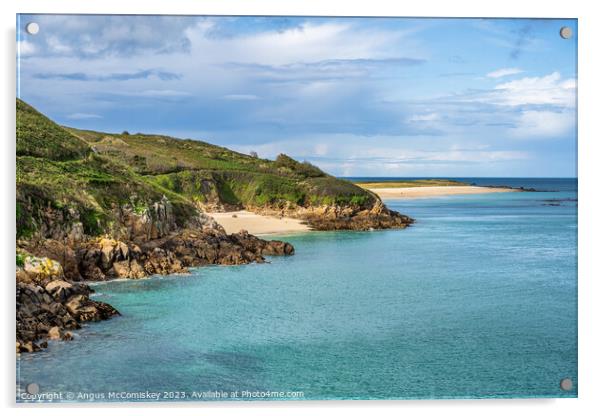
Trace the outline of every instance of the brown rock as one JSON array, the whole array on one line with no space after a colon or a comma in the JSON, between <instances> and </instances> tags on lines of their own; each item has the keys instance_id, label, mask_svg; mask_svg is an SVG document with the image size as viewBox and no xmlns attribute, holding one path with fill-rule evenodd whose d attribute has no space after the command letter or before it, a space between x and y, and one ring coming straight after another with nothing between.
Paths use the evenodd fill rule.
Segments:
<instances>
[{"instance_id":1,"label":"brown rock","mask_svg":"<svg viewBox=\"0 0 602 416\"><path fill-rule=\"evenodd\" d=\"M119 314L116 310L107 304L91 300L88 296L92 291L87 285L70 283L63 280L52 280L43 287L33 282L29 283L16 281L16 346L19 352L33 352L44 346L44 341L39 345L35 343L39 338L59 339L66 337L61 333L66 329L76 329L80 328L79 322L104 320ZM69 339L70 335L65 335Z\"/></svg>"},{"instance_id":2,"label":"brown rock","mask_svg":"<svg viewBox=\"0 0 602 416\"><path fill-rule=\"evenodd\" d=\"M130 262L126 260L122 261L113 263L113 270L111 274L113 276L119 278L129 278L130 276L131 269L130 268Z\"/></svg>"},{"instance_id":3,"label":"brown rock","mask_svg":"<svg viewBox=\"0 0 602 416\"><path fill-rule=\"evenodd\" d=\"M145 272L141 265L135 260L130 261L130 273L129 277L135 279L137 279L142 278L146 276Z\"/></svg>"},{"instance_id":4,"label":"brown rock","mask_svg":"<svg viewBox=\"0 0 602 416\"><path fill-rule=\"evenodd\" d=\"M37 284L44 284L50 281L63 278L64 274L63 269L60 263L54 260L44 257L43 258L27 255L29 256L25 256L23 270L29 277L31 281Z\"/></svg>"},{"instance_id":5,"label":"brown rock","mask_svg":"<svg viewBox=\"0 0 602 416\"><path fill-rule=\"evenodd\" d=\"M69 280L76 281L81 280L78 268L78 260L73 247L81 243L76 240L60 240L46 239L44 240L37 240L34 242L26 242L22 248L27 252L36 257L43 258L45 257L60 263L63 269L64 277Z\"/></svg>"},{"instance_id":6,"label":"brown rock","mask_svg":"<svg viewBox=\"0 0 602 416\"><path fill-rule=\"evenodd\" d=\"M77 318L79 322L97 321L101 320L99 316L99 313L97 309L94 304L86 303L85 305L81 306L77 309Z\"/></svg>"},{"instance_id":7,"label":"brown rock","mask_svg":"<svg viewBox=\"0 0 602 416\"><path fill-rule=\"evenodd\" d=\"M52 340L56 340L61 339L62 336L60 328L58 326L54 326L48 331L47 336L48 338Z\"/></svg>"},{"instance_id":8,"label":"brown rock","mask_svg":"<svg viewBox=\"0 0 602 416\"><path fill-rule=\"evenodd\" d=\"M68 282L61 280L52 281L45 286L46 291L56 300L60 302L63 302L69 298L74 292L74 288L72 284Z\"/></svg>"},{"instance_id":9,"label":"brown rock","mask_svg":"<svg viewBox=\"0 0 602 416\"><path fill-rule=\"evenodd\" d=\"M76 295L72 297L65 303L65 306L71 315L77 318L78 314L78 310L82 307L82 301L84 300L84 296L82 295Z\"/></svg>"},{"instance_id":10,"label":"brown rock","mask_svg":"<svg viewBox=\"0 0 602 416\"><path fill-rule=\"evenodd\" d=\"M24 271L22 267L17 267L16 274L16 281L19 282L26 283L30 283L33 281L32 280L29 274Z\"/></svg>"},{"instance_id":11,"label":"brown rock","mask_svg":"<svg viewBox=\"0 0 602 416\"><path fill-rule=\"evenodd\" d=\"M100 259L100 267L104 270L109 270L112 266L116 253L115 254L116 241L111 239L101 239L99 243L101 256Z\"/></svg>"},{"instance_id":12,"label":"brown rock","mask_svg":"<svg viewBox=\"0 0 602 416\"><path fill-rule=\"evenodd\" d=\"M37 351L40 349L39 346L31 341L30 341L20 344L20 352L32 352Z\"/></svg>"}]
</instances>

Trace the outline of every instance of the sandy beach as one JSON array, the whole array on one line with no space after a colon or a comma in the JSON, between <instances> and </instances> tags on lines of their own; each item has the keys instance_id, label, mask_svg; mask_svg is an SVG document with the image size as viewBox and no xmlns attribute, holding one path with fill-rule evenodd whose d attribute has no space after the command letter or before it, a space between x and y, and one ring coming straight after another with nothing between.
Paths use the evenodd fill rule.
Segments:
<instances>
[{"instance_id":1,"label":"sandy beach","mask_svg":"<svg viewBox=\"0 0 602 416\"><path fill-rule=\"evenodd\" d=\"M267 234L297 232L301 232L310 230L309 226L302 224L301 220L286 217L280 218L276 217L259 215L248 211L243 210L223 213L206 213L212 217L220 224L224 227L227 233L235 233L243 229L248 231L249 233L258 235Z\"/></svg>"},{"instance_id":2,"label":"sandy beach","mask_svg":"<svg viewBox=\"0 0 602 416\"><path fill-rule=\"evenodd\" d=\"M311 231L310 227L298 219L286 217L281 218L261 215L244 210L230 212L212 213L206 213L212 217L220 224L224 227L227 233L235 233L241 230L246 230L250 233L259 235ZM372 191L384 199L409 198L423 198L452 195L473 194L504 192L517 192L515 189L472 186L425 186L423 187L403 187L365 188Z\"/></svg>"},{"instance_id":3,"label":"sandy beach","mask_svg":"<svg viewBox=\"0 0 602 416\"><path fill-rule=\"evenodd\" d=\"M422 187L402 187L380 188L367 188L384 199L403 198L421 198L453 195L470 194L495 193L500 192L515 192L518 190L506 188L499 188L472 186L426 186Z\"/></svg>"}]
</instances>

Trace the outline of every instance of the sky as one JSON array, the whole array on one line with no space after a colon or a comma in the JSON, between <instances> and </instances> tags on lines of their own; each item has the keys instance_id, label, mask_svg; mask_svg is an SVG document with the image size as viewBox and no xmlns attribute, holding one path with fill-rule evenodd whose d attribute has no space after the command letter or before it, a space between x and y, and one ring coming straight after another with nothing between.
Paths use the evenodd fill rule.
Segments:
<instances>
[{"instance_id":1,"label":"sky","mask_svg":"<svg viewBox=\"0 0 602 416\"><path fill-rule=\"evenodd\" d=\"M107 132L154 133L201 140L271 159L282 153L314 164L335 176L473 177L477 176L576 177L576 80L577 20L264 17L19 15L17 22L17 95L60 124ZM38 22L40 29L37 35L26 34L25 27L28 22ZM565 40L558 35L562 26L572 27L574 37Z\"/></svg>"}]
</instances>

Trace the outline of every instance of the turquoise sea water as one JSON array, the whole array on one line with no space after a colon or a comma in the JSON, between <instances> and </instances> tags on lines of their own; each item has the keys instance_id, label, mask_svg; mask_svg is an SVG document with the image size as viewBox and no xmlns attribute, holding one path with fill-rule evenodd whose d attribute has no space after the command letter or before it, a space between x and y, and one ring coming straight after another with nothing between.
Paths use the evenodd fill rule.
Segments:
<instances>
[{"instance_id":1,"label":"turquoise sea water","mask_svg":"<svg viewBox=\"0 0 602 416\"><path fill-rule=\"evenodd\" d=\"M296 256L270 259L271 264L199 268L189 276L158 277L139 281L117 281L95 285L98 300L109 302L122 312L122 317L84 327L74 342L54 342L44 352L22 355L18 363L18 388L37 382L41 392L63 392L63 400L78 400L77 393L96 394L95 400L115 400L108 392L181 392L161 395L161 399L181 398L194 400L193 392L259 392L291 392L298 399L409 399L499 397L575 397L577 393L577 254L576 180L540 180L535 187L559 192L507 193L386 201L390 207L417 219L413 227L403 230L365 232L319 232L280 237L295 244ZM567 392L560 390L560 379L571 377L575 388ZM532 187L534 181L523 180L521 186Z\"/></svg>"}]
</instances>

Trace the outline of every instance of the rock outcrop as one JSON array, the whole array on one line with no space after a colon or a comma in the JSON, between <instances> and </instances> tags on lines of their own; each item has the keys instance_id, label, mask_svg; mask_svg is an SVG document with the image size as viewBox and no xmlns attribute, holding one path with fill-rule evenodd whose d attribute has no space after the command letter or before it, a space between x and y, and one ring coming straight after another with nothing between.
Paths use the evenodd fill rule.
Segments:
<instances>
[{"instance_id":1,"label":"rock outcrop","mask_svg":"<svg viewBox=\"0 0 602 416\"><path fill-rule=\"evenodd\" d=\"M290 206L280 209L276 209L269 207L249 207L248 209L260 214L266 215L297 218L306 222L312 229L320 231L339 230L346 230L365 231L377 229L405 228L415 222L412 218L389 209L386 206L380 199L376 199L373 205L368 207L343 206L335 205L328 205L316 207L302 207Z\"/></svg>"},{"instance_id":2,"label":"rock outcrop","mask_svg":"<svg viewBox=\"0 0 602 416\"><path fill-rule=\"evenodd\" d=\"M160 200L143 207L137 207L133 204L128 204L120 207L114 210L113 214L118 221L114 230L110 234L119 240L130 241L140 244L151 240L160 239L179 231L184 228L188 228L204 230L218 230L223 231L223 228L211 217L202 212L197 210L194 215L190 215L186 223L182 226L178 225L173 206L167 197L163 196Z\"/></svg>"},{"instance_id":3,"label":"rock outcrop","mask_svg":"<svg viewBox=\"0 0 602 416\"><path fill-rule=\"evenodd\" d=\"M130 278L135 279L144 277L154 274L165 274L186 272L186 270L174 253L166 251L158 247L144 249L132 242L124 242L107 238L102 238L88 242L78 250L77 255L80 276L85 280L92 280L97 281L118 278Z\"/></svg>"},{"instance_id":4,"label":"rock outcrop","mask_svg":"<svg viewBox=\"0 0 602 416\"><path fill-rule=\"evenodd\" d=\"M26 255L23 267L17 267L16 292L16 353L33 352L48 345L45 339L56 340L60 339L69 340L74 337L70 331L80 328L84 322L105 320L120 313L112 307L105 303L92 300L88 297L93 291L90 287L82 283L72 283L64 280L64 274L61 266L57 261Z\"/></svg>"},{"instance_id":5,"label":"rock outcrop","mask_svg":"<svg viewBox=\"0 0 602 416\"><path fill-rule=\"evenodd\" d=\"M265 256L288 255L294 254L294 247L287 242L264 240L256 237L244 231L229 235L219 228L196 229L183 229L162 238L153 239L137 244L131 241L122 241L107 237L91 239L74 247L55 240L45 240L41 242L23 243L22 248L35 255L44 258L31 265L27 262L26 267L43 270L46 276L54 268L60 268L60 278L65 278L70 281L101 281L118 278L137 279L156 274L162 275L188 272L187 268L213 264L226 265L239 265L253 262L264 263ZM70 266L63 271L61 262ZM53 274L59 274L57 269Z\"/></svg>"},{"instance_id":6,"label":"rock outcrop","mask_svg":"<svg viewBox=\"0 0 602 416\"><path fill-rule=\"evenodd\" d=\"M185 267L194 267L211 264L236 265L254 262L263 263L266 255L294 255L294 249L292 245L285 242L264 240L256 237L245 231L229 235L218 231L206 231L201 234L191 230L187 230L179 234L163 241L153 243L147 247L159 248L175 255Z\"/></svg>"},{"instance_id":7,"label":"rock outcrop","mask_svg":"<svg viewBox=\"0 0 602 416\"><path fill-rule=\"evenodd\" d=\"M94 291L81 281L99 281L117 278L127 278L136 279L155 274L167 274L188 272L187 268L213 264L235 265L256 262L265 262L264 256L295 254L293 246L287 242L262 240L244 231L229 235L217 226L204 228L186 229L160 238L150 239L139 245L130 241L122 241L107 237L92 239L75 245L48 239L36 242L21 242L20 254L23 264L17 267L16 277L17 303L17 352L34 352L47 345L46 339L55 340L59 339L66 340L74 338L70 331L80 328L82 323L107 319L120 313L107 303L91 300L89 295ZM63 269L61 263L67 264L69 269Z\"/></svg>"},{"instance_id":8,"label":"rock outcrop","mask_svg":"<svg viewBox=\"0 0 602 416\"><path fill-rule=\"evenodd\" d=\"M125 238L135 241L143 241L153 239L160 238L177 229L172 203L164 196L160 200L154 202L148 206L141 209L139 212L133 207L126 206L121 208L120 217L127 230L128 234Z\"/></svg>"}]
</instances>

